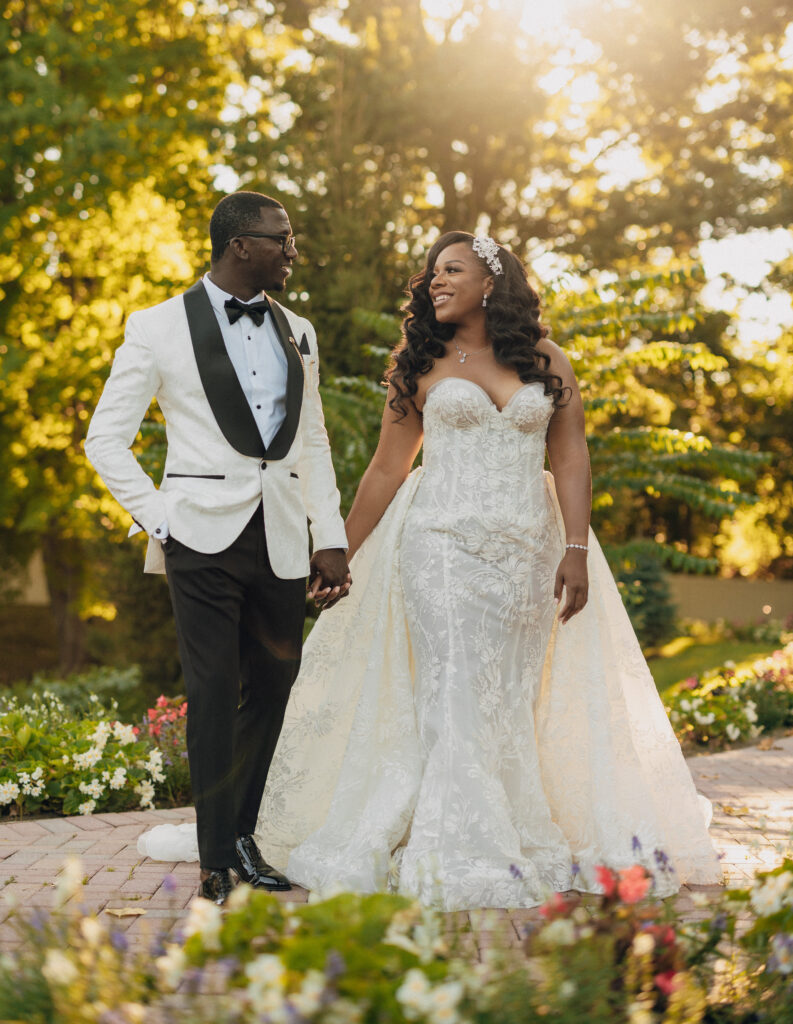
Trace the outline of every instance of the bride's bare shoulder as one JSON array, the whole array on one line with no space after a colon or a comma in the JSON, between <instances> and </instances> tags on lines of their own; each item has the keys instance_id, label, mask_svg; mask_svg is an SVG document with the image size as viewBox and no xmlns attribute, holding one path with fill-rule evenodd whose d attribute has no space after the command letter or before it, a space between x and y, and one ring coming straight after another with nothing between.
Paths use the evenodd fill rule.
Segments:
<instances>
[{"instance_id":1,"label":"bride's bare shoulder","mask_svg":"<svg viewBox=\"0 0 793 1024\"><path fill-rule=\"evenodd\" d=\"M552 372L564 378L573 372L569 358L558 344L546 337L539 340L536 344L536 349L543 354L547 356L549 360L548 369Z\"/></svg>"}]
</instances>

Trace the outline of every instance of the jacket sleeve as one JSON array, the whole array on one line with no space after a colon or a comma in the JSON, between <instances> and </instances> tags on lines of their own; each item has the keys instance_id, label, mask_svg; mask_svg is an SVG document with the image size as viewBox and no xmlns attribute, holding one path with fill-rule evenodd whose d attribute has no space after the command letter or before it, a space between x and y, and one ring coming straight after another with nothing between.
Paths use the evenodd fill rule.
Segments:
<instances>
[{"instance_id":1,"label":"jacket sleeve","mask_svg":"<svg viewBox=\"0 0 793 1024\"><path fill-rule=\"evenodd\" d=\"M319 391L318 352L315 332L309 322L304 320L300 329L305 332L310 351L304 358L305 383L300 427L302 438L302 448L299 460L299 472L304 503L310 522L314 550L329 548L347 548L348 544L340 509L340 495L337 487Z\"/></svg>"},{"instance_id":2,"label":"jacket sleeve","mask_svg":"<svg viewBox=\"0 0 793 1024\"><path fill-rule=\"evenodd\" d=\"M140 466L130 450L149 406L160 385L159 375L151 346L133 313L127 321L125 340L116 352L111 372L90 423L85 444L86 455L114 497L150 535L167 517L164 497Z\"/></svg>"}]
</instances>

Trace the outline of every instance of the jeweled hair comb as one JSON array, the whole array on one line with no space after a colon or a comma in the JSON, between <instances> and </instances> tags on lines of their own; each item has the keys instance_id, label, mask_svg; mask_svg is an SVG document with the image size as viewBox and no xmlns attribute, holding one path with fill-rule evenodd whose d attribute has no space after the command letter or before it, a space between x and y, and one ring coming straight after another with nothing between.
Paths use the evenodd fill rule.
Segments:
<instances>
[{"instance_id":1,"label":"jeweled hair comb","mask_svg":"<svg viewBox=\"0 0 793 1024\"><path fill-rule=\"evenodd\" d=\"M474 238L472 245L473 251L481 258L485 260L489 268L493 274L498 275L503 274L503 269L502 264L498 255L499 247L493 238L486 236L479 236Z\"/></svg>"}]
</instances>

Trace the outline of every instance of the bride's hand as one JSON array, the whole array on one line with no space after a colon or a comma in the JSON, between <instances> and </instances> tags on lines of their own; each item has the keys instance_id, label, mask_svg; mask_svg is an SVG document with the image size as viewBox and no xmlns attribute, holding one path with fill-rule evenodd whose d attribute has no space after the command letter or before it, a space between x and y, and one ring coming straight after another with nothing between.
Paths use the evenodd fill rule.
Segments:
<instances>
[{"instance_id":1,"label":"bride's hand","mask_svg":"<svg viewBox=\"0 0 793 1024\"><path fill-rule=\"evenodd\" d=\"M561 561L557 570L554 589L554 598L558 603L561 599L564 590L565 602L559 613L559 617L562 624L567 622L585 606L588 596L587 551L573 548L567 550Z\"/></svg>"}]
</instances>

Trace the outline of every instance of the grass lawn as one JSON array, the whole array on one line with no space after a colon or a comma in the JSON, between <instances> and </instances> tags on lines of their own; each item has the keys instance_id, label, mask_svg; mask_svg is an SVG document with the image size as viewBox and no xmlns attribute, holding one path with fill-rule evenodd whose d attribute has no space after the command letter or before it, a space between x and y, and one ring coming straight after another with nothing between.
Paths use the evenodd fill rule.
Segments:
<instances>
[{"instance_id":1,"label":"grass lawn","mask_svg":"<svg viewBox=\"0 0 793 1024\"><path fill-rule=\"evenodd\" d=\"M780 644L770 646L761 642L735 641L724 640L711 643L698 643L687 637L680 637L654 652L647 660L661 697L675 684L691 676L698 676L710 669L720 667L727 661L733 661L737 666L744 662L750 663L758 658L768 656L779 648Z\"/></svg>"}]
</instances>

